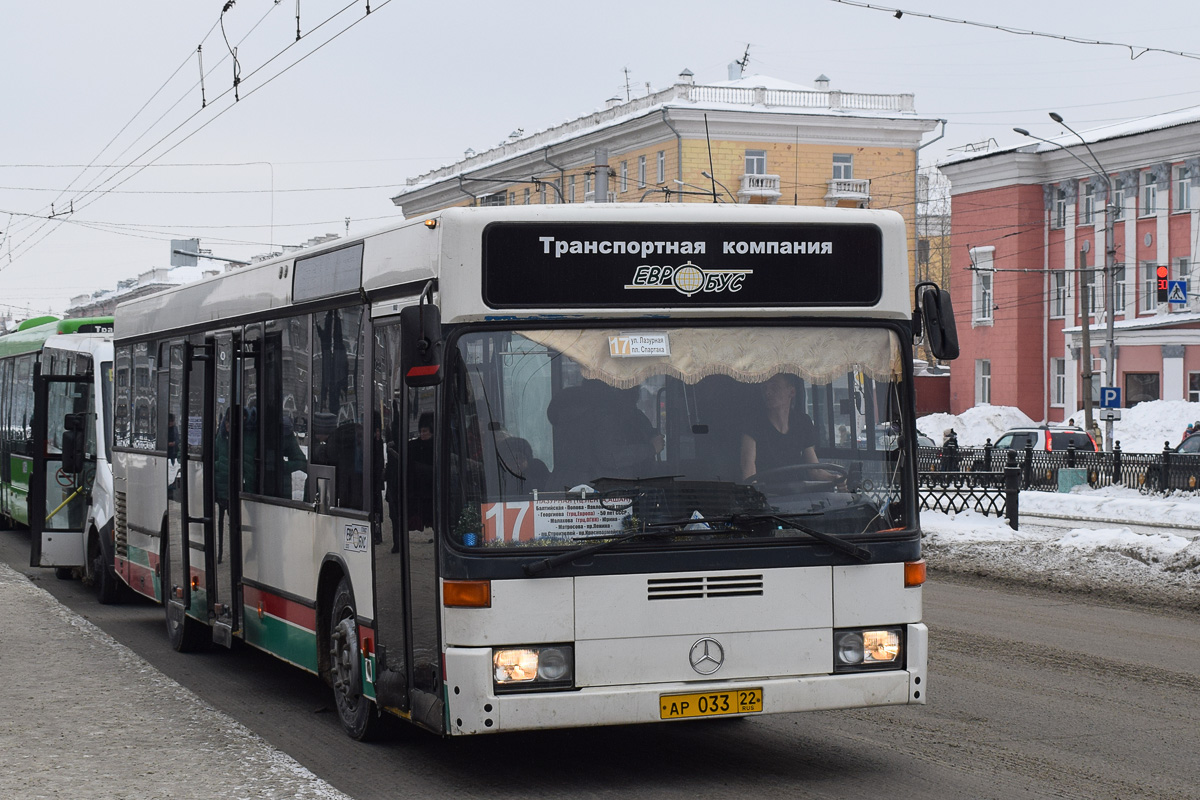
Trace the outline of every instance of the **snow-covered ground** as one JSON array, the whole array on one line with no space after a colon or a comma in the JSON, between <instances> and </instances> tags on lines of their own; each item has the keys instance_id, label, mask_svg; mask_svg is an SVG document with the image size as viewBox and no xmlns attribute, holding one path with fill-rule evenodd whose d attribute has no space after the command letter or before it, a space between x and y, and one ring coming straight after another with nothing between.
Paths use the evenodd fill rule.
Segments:
<instances>
[{"instance_id":1,"label":"snow-covered ground","mask_svg":"<svg viewBox=\"0 0 1200 800\"><path fill-rule=\"evenodd\" d=\"M1107 599L1200 613L1200 529L1200 497L1181 495L1165 497L1142 496L1137 491L1116 487L1096 490L1077 487L1069 494L1021 492L1021 511L1046 511L1080 518L1076 527L1054 527L1025 522L1014 532L1004 520L969 512L954 514L921 512L925 556L932 570L977 575L1095 595ZM1135 532L1129 526L1154 526L1162 523L1173 527L1154 533ZM1090 522L1086 519L1127 520L1129 525L1111 522Z\"/></svg>"},{"instance_id":2,"label":"snow-covered ground","mask_svg":"<svg viewBox=\"0 0 1200 800\"><path fill-rule=\"evenodd\" d=\"M1122 410L1122 419L1113 423L1114 437L1124 452L1161 453L1166 442L1173 448L1182 439L1184 430L1193 422L1200 420L1200 403L1177 400L1143 402L1132 408ZM918 430L940 444L945 430L954 428L960 446L983 447L989 438L994 442L1008 429L1041 424L1014 407L986 405L980 405L967 410L962 415L932 414L917 419ZM1077 426L1083 427L1084 415L1080 409L1066 415L1068 419L1074 419ZM1098 419L1099 410L1094 408L1094 415ZM1106 425L1100 423L1101 431Z\"/></svg>"}]
</instances>

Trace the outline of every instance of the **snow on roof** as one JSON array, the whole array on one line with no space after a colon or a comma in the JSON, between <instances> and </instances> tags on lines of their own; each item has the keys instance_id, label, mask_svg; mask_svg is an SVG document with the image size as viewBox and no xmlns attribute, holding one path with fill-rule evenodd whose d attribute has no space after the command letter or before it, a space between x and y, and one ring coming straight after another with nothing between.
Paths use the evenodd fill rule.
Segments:
<instances>
[{"instance_id":1,"label":"snow on roof","mask_svg":"<svg viewBox=\"0 0 1200 800\"><path fill-rule=\"evenodd\" d=\"M1200 106L1188 108L1124 121L1080 131L1078 136L1069 133L1042 141L1028 139L1019 144L980 153L968 153L939 163L939 167L1018 152L1039 154L1081 145L1080 138L1089 145L1110 140L1200 122Z\"/></svg>"},{"instance_id":2,"label":"snow on roof","mask_svg":"<svg viewBox=\"0 0 1200 800\"><path fill-rule=\"evenodd\" d=\"M609 106L542 131L532 133L408 179L395 193L394 200L457 176L468 170L480 171L529 153L576 139L670 108L769 114L789 113L822 116L885 119L918 119L912 94L857 93L807 87L769 76L755 75L734 80L704 84L680 83L645 96Z\"/></svg>"}]
</instances>

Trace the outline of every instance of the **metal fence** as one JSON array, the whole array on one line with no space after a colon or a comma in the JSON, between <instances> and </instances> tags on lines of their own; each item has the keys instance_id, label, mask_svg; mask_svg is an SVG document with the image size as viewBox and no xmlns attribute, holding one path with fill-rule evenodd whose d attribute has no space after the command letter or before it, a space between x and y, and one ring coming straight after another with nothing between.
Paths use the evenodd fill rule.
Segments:
<instances>
[{"instance_id":1,"label":"metal fence","mask_svg":"<svg viewBox=\"0 0 1200 800\"><path fill-rule=\"evenodd\" d=\"M983 447L920 447L918 453L918 464L921 474L952 473L990 473L1001 469L1008 455L1012 454L1020 471L1021 490L1059 491L1062 469L1082 470L1070 477L1080 476L1091 487L1126 486L1150 494L1162 494L1179 491L1194 492L1200 490L1200 455L1180 454L1166 448L1162 453L1123 453L1118 445L1112 452L1089 452L1072 449L1051 451L1036 450L1031 445L1019 450L997 449L989 442Z\"/></svg>"},{"instance_id":2,"label":"metal fence","mask_svg":"<svg viewBox=\"0 0 1200 800\"><path fill-rule=\"evenodd\" d=\"M1013 529L1017 529L1019 517L1019 495L1022 479L1021 470L1017 463L1015 452L1010 452L1002 468L969 470L953 469L930 470L923 460L918 475L918 492L921 509L955 513L970 510L990 516L1005 516ZM933 450L936 454L937 448L921 448L922 451ZM944 466L960 466L947 462ZM1002 458L996 457L998 466Z\"/></svg>"}]
</instances>

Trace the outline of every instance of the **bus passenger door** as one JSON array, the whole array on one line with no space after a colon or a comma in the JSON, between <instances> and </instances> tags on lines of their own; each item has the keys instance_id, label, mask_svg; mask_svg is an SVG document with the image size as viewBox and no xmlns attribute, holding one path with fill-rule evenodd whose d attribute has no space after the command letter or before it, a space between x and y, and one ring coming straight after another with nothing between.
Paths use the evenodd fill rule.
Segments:
<instances>
[{"instance_id":1,"label":"bus passenger door","mask_svg":"<svg viewBox=\"0 0 1200 800\"><path fill-rule=\"evenodd\" d=\"M208 583L210 618L213 622L213 641L231 647L233 635L241 632L241 601L239 588L241 579L241 505L239 499L242 482L242 410L236 399L240 374L238 358L241 337L231 333L221 333L207 340L212 357L207 375L208 387L204 398L197 398L204 410L205 418L211 422L202 435L210 445L206 448L205 469L210 525L206 533L207 552L212 568Z\"/></svg>"},{"instance_id":2,"label":"bus passenger door","mask_svg":"<svg viewBox=\"0 0 1200 800\"><path fill-rule=\"evenodd\" d=\"M96 467L96 421L92 374L66 376L37 374L35 378L34 418L34 465L30 486L31 567L75 567L84 565L87 518Z\"/></svg>"},{"instance_id":3,"label":"bus passenger door","mask_svg":"<svg viewBox=\"0 0 1200 800\"><path fill-rule=\"evenodd\" d=\"M375 549L375 590L377 633L376 693L381 705L410 712L414 721L436 731L442 730L440 645L438 619L437 541L432 513L434 506L432 481L434 388L413 389L405 387L399 361L400 326L379 324L375 331L373 395L376 434L373 456L376 489L372 493L383 536ZM430 430L421 434L422 423Z\"/></svg>"}]
</instances>

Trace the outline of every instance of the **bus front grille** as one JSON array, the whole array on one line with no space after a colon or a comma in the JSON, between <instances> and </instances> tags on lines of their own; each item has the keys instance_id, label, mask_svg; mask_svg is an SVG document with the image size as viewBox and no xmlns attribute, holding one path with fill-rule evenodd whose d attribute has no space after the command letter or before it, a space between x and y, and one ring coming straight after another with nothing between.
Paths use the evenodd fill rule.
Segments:
<instances>
[{"instance_id":1,"label":"bus front grille","mask_svg":"<svg viewBox=\"0 0 1200 800\"><path fill-rule=\"evenodd\" d=\"M744 575L694 576L674 578L652 578L647 581L647 600L706 599L726 597L763 596L763 574Z\"/></svg>"}]
</instances>

